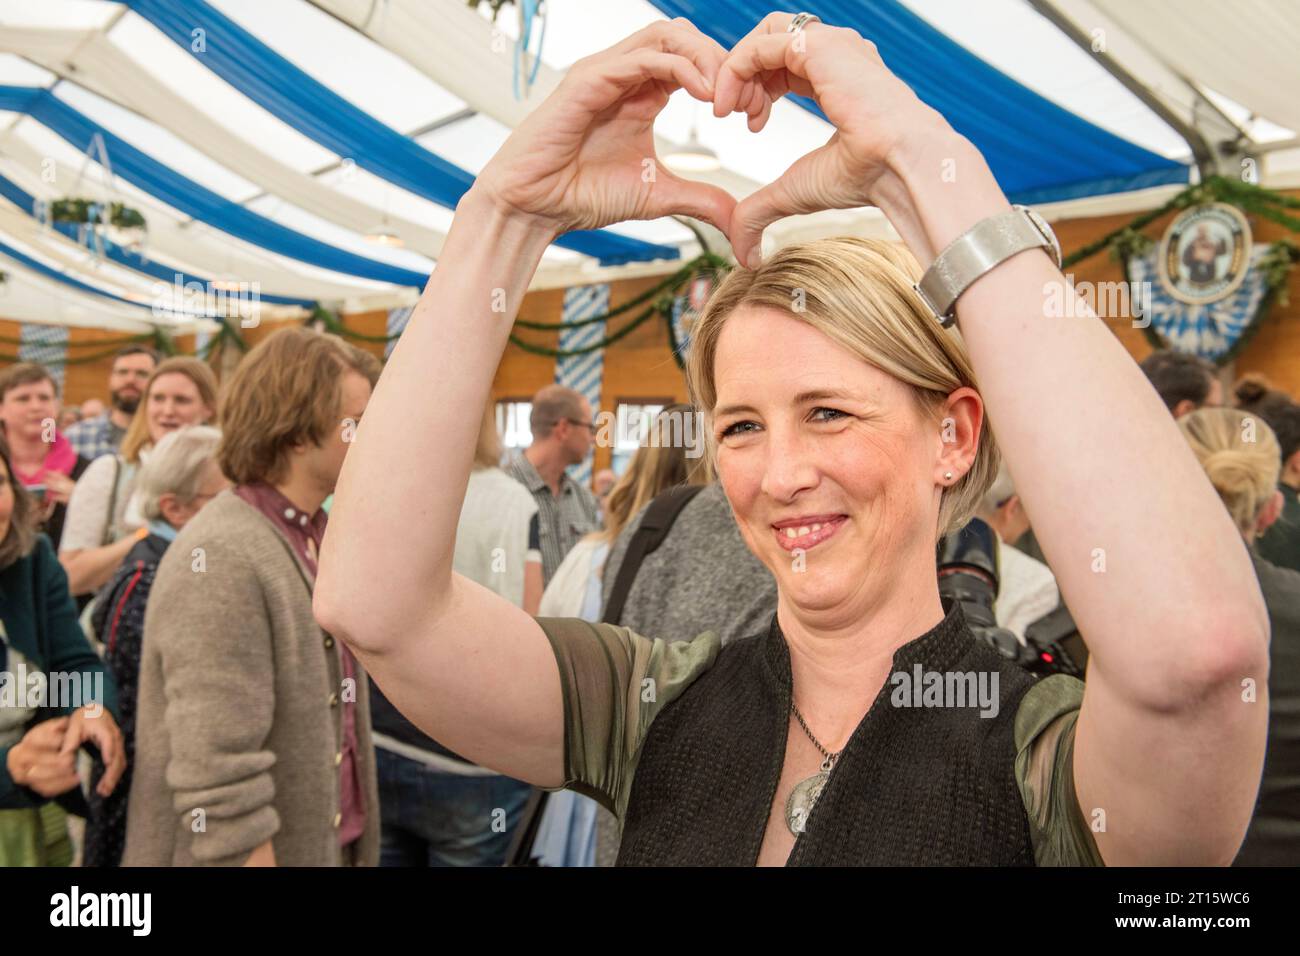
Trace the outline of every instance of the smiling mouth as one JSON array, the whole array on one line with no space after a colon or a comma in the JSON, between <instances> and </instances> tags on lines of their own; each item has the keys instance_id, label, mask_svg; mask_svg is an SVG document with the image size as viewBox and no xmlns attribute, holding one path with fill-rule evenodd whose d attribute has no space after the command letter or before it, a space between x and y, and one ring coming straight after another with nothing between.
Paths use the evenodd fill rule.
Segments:
<instances>
[{"instance_id":1,"label":"smiling mouth","mask_svg":"<svg viewBox=\"0 0 1300 956\"><path fill-rule=\"evenodd\" d=\"M848 520L846 515L835 515L820 521L812 521L799 525L773 526L772 529L779 546L788 551L801 550L805 551L824 542L836 534L842 525Z\"/></svg>"}]
</instances>

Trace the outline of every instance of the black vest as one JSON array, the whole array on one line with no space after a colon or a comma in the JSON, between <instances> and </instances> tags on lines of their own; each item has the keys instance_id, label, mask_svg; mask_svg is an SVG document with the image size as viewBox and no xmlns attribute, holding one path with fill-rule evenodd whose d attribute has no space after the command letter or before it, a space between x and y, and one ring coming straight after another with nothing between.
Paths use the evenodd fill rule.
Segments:
<instances>
[{"instance_id":1,"label":"black vest","mask_svg":"<svg viewBox=\"0 0 1300 956\"><path fill-rule=\"evenodd\" d=\"M975 639L955 603L938 626L896 651L890 676L847 744L791 852L787 865L1033 865L1034 859L1027 816L1013 773L1015 710L1034 678ZM648 733L629 795L618 865L755 865L785 759L792 682L788 647L775 617L767 633L727 645L711 668L656 717ZM906 687L892 675L906 672L913 683L918 663L924 672L998 674L998 715L981 718L980 707L894 706Z\"/></svg>"}]
</instances>

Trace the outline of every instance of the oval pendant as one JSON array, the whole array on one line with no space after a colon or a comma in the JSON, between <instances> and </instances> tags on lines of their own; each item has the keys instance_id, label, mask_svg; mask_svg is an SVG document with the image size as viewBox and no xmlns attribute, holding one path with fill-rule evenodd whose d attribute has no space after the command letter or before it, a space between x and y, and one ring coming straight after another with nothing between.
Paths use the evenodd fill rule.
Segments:
<instances>
[{"instance_id":1,"label":"oval pendant","mask_svg":"<svg viewBox=\"0 0 1300 956\"><path fill-rule=\"evenodd\" d=\"M787 825L791 833L797 837L803 833L808 819L829 777L829 773L823 771L801 781L794 786L788 798L785 810Z\"/></svg>"}]
</instances>

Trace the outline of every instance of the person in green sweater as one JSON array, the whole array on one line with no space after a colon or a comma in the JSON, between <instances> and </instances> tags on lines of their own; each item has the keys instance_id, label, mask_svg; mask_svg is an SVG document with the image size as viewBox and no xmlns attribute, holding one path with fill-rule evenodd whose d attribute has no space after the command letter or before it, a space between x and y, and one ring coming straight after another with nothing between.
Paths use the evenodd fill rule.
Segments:
<instances>
[{"instance_id":1,"label":"person in green sweater","mask_svg":"<svg viewBox=\"0 0 1300 956\"><path fill-rule=\"evenodd\" d=\"M67 865L73 860L64 811L86 814L75 764L79 748L86 742L97 747L108 769L97 788L103 796L112 792L125 768L125 756L116 719L116 689L108 672L81 630L64 574L48 538L36 532L36 505L28 492L13 477L8 446L0 439L0 865Z\"/></svg>"}]
</instances>

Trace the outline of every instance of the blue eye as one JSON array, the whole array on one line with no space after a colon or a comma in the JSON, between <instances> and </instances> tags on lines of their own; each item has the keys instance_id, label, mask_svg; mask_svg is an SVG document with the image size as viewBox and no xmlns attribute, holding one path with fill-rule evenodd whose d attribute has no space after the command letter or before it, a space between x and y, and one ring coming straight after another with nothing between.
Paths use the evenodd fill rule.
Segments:
<instances>
[{"instance_id":1,"label":"blue eye","mask_svg":"<svg viewBox=\"0 0 1300 956\"><path fill-rule=\"evenodd\" d=\"M720 437L728 437L734 434L738 434L749 431L751 427L755 428L759 427L753 421L742 421L732 424L723 430Z\"/></svg>"},{"instance_id":2,"label":"blue eye","mask_svg":"<svg viewBox=\"0 0 1300 956\"><path fill-rule=\"evenodd\" d=\"M812 415L815 420L819 420L823 422L835 421L839 418L847 417L846 413L842 412L838 410L826 407L818 407L813 410ZM818 414L823 412L828 413L831 417L826 417L817 419Z\"/></svg>"}]
</instances>

